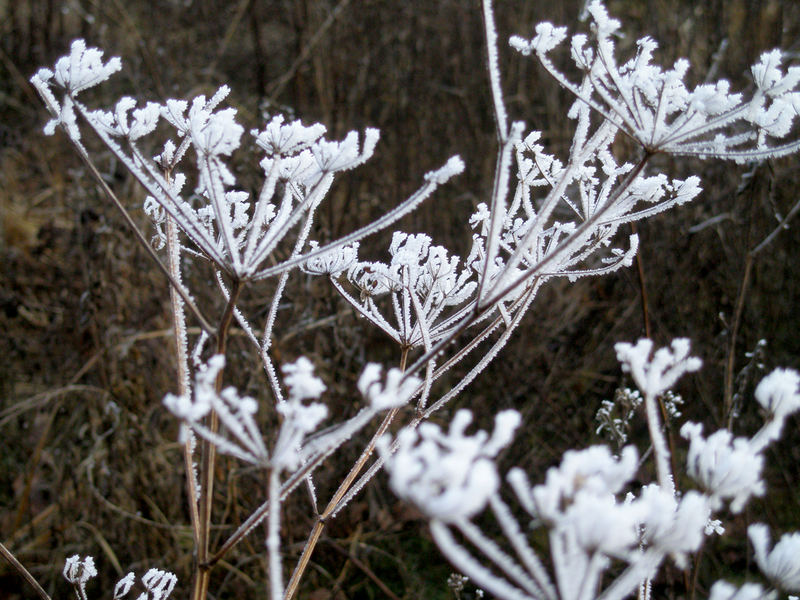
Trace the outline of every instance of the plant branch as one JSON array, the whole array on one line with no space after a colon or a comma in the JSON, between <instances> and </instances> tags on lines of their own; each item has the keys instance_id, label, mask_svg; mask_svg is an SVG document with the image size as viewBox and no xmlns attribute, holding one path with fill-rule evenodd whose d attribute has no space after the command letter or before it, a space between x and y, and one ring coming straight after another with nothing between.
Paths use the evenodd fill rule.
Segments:
<instances>
[{"instance_id":1,"label":"plant branch","mask_svg":"<svg viewBox=\"0 0 800 600\"><path fill-rule=\"evenodd\" d=\"M46 592L26 568L16 558L8 549L8 548L0 542L0 555L7 560L16 571L31 585L42 600L52 600Z\"/></svg>"},{"instance_id":2,"label":"plant branch","mask_svg":"<svg viewBox=\"0 0 800 600\"><path fill-rule=\"evenodd\" d=\"M389 426L399 412L399 408L393 408L388 413L365 448L357 461L353 466L332 497L325 509L319 516L309 536L300 558L287 587L283 600L291 600L297 590L299 583L323 531L327 520L335 511L340 501L346 494L369 459L374 451L375 445L380 437L384 435ZM402 353L400 369L405 370L409 349L405 348Z\"/></svg>"},{"instance_id":3,"label":"plant branch","mask_svg":"<svg viewBox=\"0 0 800 600\"><path fill-rule=\"evenodd\" d=\"M216 446L207 439L203 439L201 446L201 464L200 477L201 483L199 505L199 545L197 549L197 562L191 600L204 600L207 596L211 566L208 561L213 498L214 478L216 463ZM227 346L228 332L233 319L235 306L241 291L241 280L234 279L231 288L229 300L221 317L217 332L216 354L225 355ZM219 421L217 413L212 410L208 417L208 429L215 434L219 428ZM222 388L224 369L220 369L215 379L215 390L218 394Z\"/></svg>"}]
</instances>

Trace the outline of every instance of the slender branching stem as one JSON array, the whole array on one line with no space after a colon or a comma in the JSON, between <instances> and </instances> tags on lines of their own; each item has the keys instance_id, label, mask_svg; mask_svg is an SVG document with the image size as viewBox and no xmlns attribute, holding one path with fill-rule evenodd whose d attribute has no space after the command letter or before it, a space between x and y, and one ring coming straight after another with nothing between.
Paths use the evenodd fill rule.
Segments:
<instances>
[{"instance_id":1,"label":"slender branching stem","mask_svg":"<svg viewBox=\"0 0 800 600\"><path fill-rule=\"evenodd\" d=\"M279 470L273 467L270 471L268 496L269 504L268 530L266 543L268 552L269 592L270 600L281 600L283 593L283 584L282 563L280 557L280 475Z\"/></svg>"},{"instance_id":2,"label":"slender branching stem","mask_svg":"<svg viewBox=\"0 0 800 600\"><path fill-rule=\"evenodd\" d=\"M337 489L325 509L319 516L309 536L297 565L287 586L284 598L290 600L295 594L313 552L324 530L327 519L332 515L341 500L351 487L373 453L378 439L383 436L398 413L400 408L393 408L387 414L358 459ZM400 369L404 370L406 366L409 350L406 346L402 352Z\"/></svg>"},{"instance_id":3,"label":"slender branching stem","mask_svg":"<svg viewBox=\"0 0 800 600\"><path fill-rule=\"evenodd\" d=\"M216 446L204 438L201 443L201 461L200 478L201 482L199 503L199 544L197 550L197 563L191 600L204 600L207 596L210 572L211 568L208 562L210 552L209 548L213 499L214 477L216 465ZM232 283L228 302L222 314L217 330L216 353L224 356L226 352L228 333L233 320L235 306L241 291L242 282L235 278ZM209 430L214 434L219 430L219 421L217 413L212 410L207 418ZM218 394L222 388L224 369L220 369L215 379L215 389Z\"/></svg>"},{"instance_id":4,"label":"slender branching stem","mask_svg":"<svg viewBox=\"0 0 800 600\"><path fill-rule=\"evenodd\" d=\"M645 393L645 409L649 432L652 442L659 484L661 488L673 496L675 493L674 481L670 464L670 451L666 442L658 413L657 404L657 400L651 393Z\"/></svg>"},{"instance_id":5,"label":"slender branching stem","mask_svg":"<svg viewBox=\"0 0 800 600\"><path fill-rule=\"evenodd\" d=\"M174 279L168 268L163 263L144 236L124 206L105 181L97 168L86 153L78 147L78 153L87 167L94 177L105 194L120 212L128 227L133 232L136 239L156 264L159 269L167 278L175 290L198 321L201 327L211 336L215 333L214 329L196 305L182 285Z\"/></svg>"}]
</instances>

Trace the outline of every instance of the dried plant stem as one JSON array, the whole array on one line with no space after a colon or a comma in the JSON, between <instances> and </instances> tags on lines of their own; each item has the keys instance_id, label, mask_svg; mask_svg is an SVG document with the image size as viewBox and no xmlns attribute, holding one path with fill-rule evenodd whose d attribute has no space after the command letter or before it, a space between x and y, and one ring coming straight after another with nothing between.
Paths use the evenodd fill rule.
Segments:
<instances>
[{"instance_id":1,"label":"dried plant stem","mask_svg":"<svg viewBox=\"0 0 800 600\"><path fill-rule=\"evenodd\" d=\"M636 255L636 266L639 283L639 287L641 296L641 303L643 323L645 332L645 337L652 340L652 332L649 309L648 295L642 254L641 249ZM631 223L631 229L633 234L638 235L638 228L636 223Z\"/></svg>"},{"instance_id":2,"label":"dried plant stem","mask_svg":"<svg viewBox=\"0 0 800 600\"><path fill-rule=\"evenodd\" d=\"M737 297L731 329L725 375L724 390L724 417L729 429L733 420L733 394L735 358L735 349L747 292L756 256L776 239L777 235L783 230L788 228L788 224L800 210L800 201L798 201L774 229L759 243L747 252L745 260L744 270ZM753 222L752 217L749 222Z\"/></svg>"},{"instance_id":3,"label":"dried plant stem","mask_svg":"<svg viewBox=\"0 0 800 600\"><path fill-rule=\"evenodd\" d=\"M195 600L204 600L207 596L211 566L208 561L210 553L209 547L211 524L215 466L216 468L216 445L204 439L201 444L201 459L200 478L201 482L199 503L199 526L198 545L196 549L197 561L191 598ZM231 285L230 296L217 329L216 353L224 356L226 352L228 333L233 320L235 306L241 291L241 281L235 279ZM208 428L215 434L219 428L219 421L217 413L212 410L208 417ZM215 379L215 389L217 393L221 392L224 369L220 369Z\"/></svg>"},{"instance_id":4,"label":"dried plant stem","mask_svg":"<svg viewBox=\"0 0 800 600\"><path fill-rule=\"evenodd\" d=\"M185 310L185 304L174 286L170 286L170 295L174 329L178 382L178 395L187 396L190 392L190 376L187 351L187 332ZM183 446L183 452L187 494L189 501L189 511L195 547L199 546L200 537L199 516L197 501L197 481L194 466L194 437L190 432ZM167 266L170 273L176 282L181 283L180 258L180 247L177 224L171 216L166 215L166 232Z\"/></svg>"},{"instance_id":5,"label":"dried plant stem","mask_svg":"<svg viewBox=\"0 0 800 600\"><path fill-rule=\"evenodd\" d=\"M748 252L746 256L744 270L737 297L731 329L725 371L724 394L724 419L729 429L732 425L734 416L733 403L733 390L734 378L736 345L747 291L754 261L754 253Z\"/></svg>"},{"instance_id":6,"label":"dried plant stem","mask_svg":"<svg viewBox=\"0 0 800 600\"><path fill-rule=\"evenodd\" d=\"M323 512L319 515L304 547L303 551L286 589L284 600L290 600L295 594L313 552L323 532L327 520L337 508L339 503L349 490L373 453L378 439L386 432L389 426L399 412L399 408L394 408L389 411L360 456L334 494ZM400 370L405 370L409 351L407 347L403 349L400 366Z\"/></svg>"},{"instance_id":7,"label":"dried plant stem","mask_svg":"<svg viewBox=\"0 0 800 600\"><path fill-rule=\"evenodd\" d=\"M128 211L110 188L92 161L80 145L76 143L76 148L80 157L98 183L105 194L120 212L129 228L133 232L136 239L168 279L171 285L180 296L185 304L197 319L200 325L209 335L213 335L215 331L188 294L184 287L174 279L168 268L162 262L131 217Z\"/></svg>"},{"instance_id":8,"label":"dried plant stem","mask_svg":"<svg viewBox=\"0 0 800 600\"><path fill-rule=\"evenodd\" d=\"M391 600L401 600L372 570L368 565L356 557L353 550L349 551L346 550L330 540L330 547L342 554L376 584L380 589L382 593Z\"/></svg>"},{"instance_id":9,"label":"dried plant stem","mask_svg":"<svg viewBox=\"0 0 800 600\"><path fill-rule=\"evenodd\" d=\"M0 542L0 553L23 578L31 585L42 600L52 600L46 592L27 569L16 558L8 549L8 548Z\"/></svg>"}]
</instances>

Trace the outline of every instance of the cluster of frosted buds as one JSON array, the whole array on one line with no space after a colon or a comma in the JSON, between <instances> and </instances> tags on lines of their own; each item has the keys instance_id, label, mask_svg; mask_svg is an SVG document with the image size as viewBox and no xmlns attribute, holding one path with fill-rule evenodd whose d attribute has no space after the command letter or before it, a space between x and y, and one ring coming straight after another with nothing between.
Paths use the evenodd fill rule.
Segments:
<instances>
[{"instance_id":1,"label":"cluster of frosted buds","mask_svg":"<svg viewBox=\"0 0 800 600\"><path fill-rule=\"evenodd\" d=\"M725 429L718 430L706 439L702 435L702 425L689 422L683 425L680 431L682 436L690 441L689 451L687 457L687 472L702 488L709 496L715 509L721 508L723 500L730 500L732 512L740 512L752 496L762 496L766 488L761 476L765 457L752 447L749 439L741 437L734 439L732 433Z\"/></svg>"},{"instance_id":2,"label":"cluster of frosted buds","mask_svg":"<svg viewBox=\"0 0 800 600\"><path fill-rule=\"evenodd\" d=\"M63 576L74 588L79 600L87 600L86 583L98 574L92 556L87 556L82 560L78 554L66 559L63 572ZM152 568L141 577L141 583L145 590L136 600L167 600L177 583L177 577L172 573ZM115 586L112 598L114 600L121 600L130 592L135 582L135 576L133 572L129 572L126 576L119 580Z\"/></svg>"},{"instance_id":3,"label":"cluster of frosted buds","mask_svg":"<svg viewBox=\"0 0 800 600\"><path fill-rule=\"evenodd\" d=\"M638 515L628 506L617 501L616 496L633 476L638 466L637 453L633 447L625 447L618 460L603 446L595 446L582 451L570 451L565 453L561 465L548 470L545 483L530 489L524 483L524 476L519 469L512 470L508 476L522 504L533 508L533 513L540 518L560 536L588 552L596 551L613 556L625 557L638 541Z\"/></svg>"},{"instance_id":4,"label":"cluster of frosted buds","mask_svg":"<svg viewBox=\"0 0 800 600\"><path fill-rule=\"evenodd\" d=\"M751 496L762 496L767 489L761 477L764 463L763 452L768 445L779 438L786 418L800 408L800 375L796 371L785 369L776 369L762 380L756 388L755 398L765 411L765 425L751 438L735 437L726 429L719 430L705 439L702 435L702 425L688 422L681 429L681 435L691 442L687 459L687 470L689 475L698 482L710 497L714 508L720 508L722 500L730 500L732 512L740 512Z\"/></svg>"},{"instance_id":5,"label":"cluster of frosted buds","mask_svg":"<svg viewBox=\"0 0 800 600\"><path fill-rule=\"evenodd\" d=\"M284 380L287 390L287 398L278 402L276 409L283 418L271 454L255 419L259 404L253 398L240 396L235 388L227 387L217 394L215 386L218 373L223 369L225 362L223 355L215 355L197 371L192 397L169 394L163 400L165 407L199 436L215 444L219 451L255 465L274 468L280 471L297 469L308 460L328 453L349 438L379 412L400 406L408 402L421 383L417 377L405 376L397 369L391 369L384 375L380 365L369 363L358 380L358 388L369 404L350 419L311 439L310 436L328 416L328 408L320 402L306 402L319 398L326 388L323 382L314 373L314 366L306 357L301 357L295 362L283 366ZM213 409L224 428L223 432L213 432L203 420Z\"/></svg>"},{"instance_id":6,"label":"cluster of frosted buds","mask_svg":"<svg viewBox=\"0 0 800 600\"><path fill-rule=\"evenodd\" d=\"M379 411L405 405L411 398L420 384L420 380L416 377L404 376L403 372L396 368L390 369L386 374L384 383L382 383L382 367L375 363L368 363L358 381L357 386L362 395L367 399L374 410Z\"/></svg>"},{"instance_id":7,"label":"cluster of frosted buds","mask_svg":"<svg viewBox=\"0 0 800 600\"><path fill-rule=\"evenodd\" d=\"M407 428L399 433L396 440L396 450L392 455L390 441L386 436L380 440L379 449L386 460L386 467L390 475L390 485L397 495L414 504L431 519L443 522L455 522L469 518L483 509L491 496L496 493L500 482L493 459L511 440L520 420L519 412L509 410L498 413L495 418L495 429L490 437L484 430L469 436L464 432L473 419L471 413L465 409L456 413L446 433L432 423L423 423L417 429Z\"/></svg>"},{"instance_id":8,"label":"cluster of frosted buds","mask_svg":"<svg viewBox=\"0 0 800 600\"><path fill-rule=\"evenodd\" d=\"M678 379L687 373L699 370L703 362L698 358L689 356L690 348L689 339L679 338L672 341L670 348L660 348L653 354L653 341L646 339L641 339L635 345L628 343L616 343L615 349L623 370L630 373L640 391L646 396L657 397L674 386Z\"/></svg>"},{"instance_id":9,"label":"cluster of frosted buds","mask_svg":"<svg viewBox=\"0 0 800 600\"><path fill-rule=\"evenodd\" d=\"M630 563L630 569L609 586L615 597L623 597L635 589L639 582L651 576L666 555L672 555L680 566L685 565L685 555L696 550L702 542L711 510L706 497L692 491L679 500L670 492L654 484L645 486L637 497L629 493L624 499L619 497L638 471L638 452L630 446L623 449L619 457L613 456L606 446L593 446L582 451L566 451L560 466L548 470L545 483L531 487L523 471L516 467L509 472L508 479L521 505L534 519L548 528L551 552L560 598L580 598L582 589L596 589L613 558Z\"/></svg>"},{"instance_id":10,"label":"cluster of frosted buds","mask_svg":"<svg viewBox=\"0 0 800 600\"><path fill-rule=\"evenodd\" d=\"M251 464L264 465L269 462L269 455L255 419L258 405L254 398L240 396L234 387L227 387L217 394L215 386L218 373L224 368L225 360L222 355L215 355L197 371L192 397L167 394L163 401L165 407L198 435L214 443L221 452L234 456ZM223 435L212 430L204 424L204 419L212 410L216 412L228 435Z\"/></svg>"},{"instance_id":11,"label":"cluster of frosted buds","mask_svg":"<svg viewBox=\"0 0 800 600\"><path fill-rule=\"evenodd\" d=\"M323 257L325 262L307 263L306 270L313 272L325 272L334 277L347 268L347 279L358 291L358 298L353 297L335 278L334 283L340 292L360 314L373 322L404 347L427 346L444 335L469 312L477 283L471 279L475 273L469 267L459 270L459 257L450 256L444 247L432 245L430 237L424 234L409 234L395 231L389 249L391 259L388 264L379 262L354 262L354 252L343 251ZM375 299L383 294L391 297L392 317L385 316L382 308Z\"/></svg>"},{"instance_id":12,"label":"cluster of frosted buds","mask_svg":"<svg viewBox=\"0 0 800 600\"><path fill-rule=\"evenodd\" d=\"M235 108L217 108L231 90L224 85L210 98L201 95L189 101L169 98L163 105L152 102L137 108L135 99L124 96L111 111L90 110L77 99L78 93L99 83L121 68L120 58L102 62L103 52L78 40L72 43L70 55L58 59L54 70L42 69L31 79L54 117L44 128L51 135L59 124L84 154L77 117L82 117L147 191L147 213L154 216L158 230L166 215L172 217L197 250L213 261L218 268L238 278L259 279L282 273L304 262L295 254L282 264L264 267L265 261L295 226L304 221L294 245L297 252L304 245L315 210L329 190L335 174L361 165L372 156L380 134L376 129L367 128L361 141L357 132L351 130L342 141L324 140L325 127L319 124L305 126L299 121L285 123L282 116L274 116L263 129L251 131L256 143L267 154L260 163L266 178L256 198L236 187L236 179L225 161L240 145L244 129L236 120ZM427 174L420 190L383 218L343 240L331 243L316 255L336 249L387 226L415 208L440 185L464 169L460 158L452 157L444 166ZM177 169L190 147L196 155L196 196L202 199L199 207L180 196L186 176ZM159 156L148 158L136 144L154 131L162 120L171 126L176 139L167 139ZM55 96L59 88L65 92L61 100Z\"/></svg>"},{"instance_id":13,"label":"cluster of frosted buds","mask_svg":"<svg viewBox=\"0 0 800 600\"><path fill-rule=\"evenodd\" d=\"M766 421L765 425L750 442L759 450L779 438L781 434L786 418L800 408L800 374L790 369L775 369L758 384L755 391L755 398L765 412Z\"/></svg>"},{"instance_id":14,"label":"cluster of frosted buds","mask_svg":"<svg viewBox=\"0 0 800 600\"><path fill-rule=\"evenodd\" d=\"M81 560L80 555L75 555L66 559L63 571L64 577L74 588L79 600L86 600L86 583L98 574L95 566L93 557L88 556Z\"/></svg>"},{"instance_id":15,"label":"cluster of frosted buds","mask_svg":"<svg viewBox=\"0 0 800 600\"><path fill-rule=\"evenodd\" d=\"M703 83L691 90L683 83L690 64L684 59L677 60L672 69L665 70L651 62L658 43L648 37L638 40L636 55L622 64L617 64L613 39L620 26L619 21L610 17L600 0L592 0L586 7L594 22L592 44L586 34L573 35L569 54L584 76L580 84L573 83L554 65L548 54L567 37L566 28L544 23L537 24L535 37L530 40L515 36L510 39L511 46L525 55L534 53L551 75L563 86L575 94L580 102L599 112L607 121L636 140L651 153L662 152L679 155L721 158L744 162L785 155L799 150L800 142L772 145L768 143L769 138L780 139L790 132L800 104L800 96L796 90L800 77L800 67L794 66L782 71L782 53L778 50L764 53L752 70L756 91L748 101L741 94L731 93L729 82Z\"/></svg>"},{"instance_id":16,"label":"cluster of frosted buds","mask_svg":"<svg viewBox=\"0 0 800 600\"><path fill-rule=\"evenodd\" d=\"M325 388L323 382L314 375L312 362L302 356L294 363L283 366L284 381L288 388L288 398L278 403L277 409L284 419L273 452L273 465L280 469L293 469L299 467L303 460L300 450L307 435L316 430L319 425L328 415L328 408L324 405L315 401L305 405L304 400L319 398Z\"/></svg>"}]
</instances>

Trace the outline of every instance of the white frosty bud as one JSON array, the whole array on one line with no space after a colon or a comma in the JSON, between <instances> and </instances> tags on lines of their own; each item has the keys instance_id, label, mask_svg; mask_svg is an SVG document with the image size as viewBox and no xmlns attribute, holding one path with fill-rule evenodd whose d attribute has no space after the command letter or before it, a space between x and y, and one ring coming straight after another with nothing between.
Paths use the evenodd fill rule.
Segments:
<instances>
[{"instance_id":1,"label":"white frosty bud","mask_svg":"<svg viewBox=\"0 0 800 600\"><path fill-rule=\"evenodd\" d=\"M731 432L725 429L719 430L704 440L702 434L702 425L687 421L680 430L680 435L691 442L687 458L687 472L709 494L711 506L715 510L721 507L721 499L731 500L730 509L735 513L740 512L751 496L762 496L766 488L761 476L764 460L763 455L756 451L748 438L734 438Z\"/></svg>"},{"instance_id":2,"label":"white frosty bud","mask_svg":"<svg viewBox=\"0 0 800 600\"><path fill-rule=\"evenodd\" d=\"M118 600L127 595L131 588L135 580L134 572L129 572L126 576L119 580L115 586L113 596L113 600Z\"/></svg>"},{"instance_id":3,"label":"white frosty bud","mask_svg":"<svg viewBox=\"0 0 800 600\"><path fill-rule=\"evenodd\" d=\"M800 592L800 533L784 534L771 550L769 550L770 536L768 527L760 522L748 527L748 536L753 546L756 561L760 569L770 580L773 584L786 592Z\"/></svg>"},{"instance_id":4,"label":"white frosty bud","mask_svg":"<svg viewBox=\"0 0 800 600\"><path fill-rule=\"evenodd\" d=\"M385 458L392 488L400 497L413 503L431 518L446 522L453 522L469 518L482 510L490 498L498 489L500 480L493 460L499 450L509 442L520 421L519 414L514 411L503 411L496 416L494 432L490 438L486 432L480 431L473 435L465 435L464 431L473 418L469 411L461 410L456 413L447 434L434 424L424 423L417 429L406 428L397 435L398 448L394 454L390 454L388 437L382 438L378 447Z\"/></svg>"},{"instance_id":5,"label":"white frosty bud","mask_svg":"<svg viewBox=\"0 0 800 600\"><path fill-rule=\"evenodd\" d=\"M777 418L782 419L798 410L800 406L800 374L790 369L775 369L760 382L756 388L755 397L761 406L771 415Z\"/></svg>"},{"instance_id":6,"label":"white frosty bud","mask_svg":"<svg viewBox=\"0 0 800 600\"><path fill-rule=\"evenodd\" d=\"M639 340L636 345L628 343L617 343L615 347L617 358L621 363L623 371L630 372L638 388L646 395L654 398L671 388L682 375L688 372L697 371L702 365L702 361L698 358L689 356L690 346L689 339L679 338L672 341L671 348L661 348L651 355L653 344L652 340L644 339Z\"/></svg>"},{"instance_id":7,"label":"white frosty bud","mask_svg":"<svg viewBox=\"0 0 800 600\"><path fill-rule=\"evenodd\" d=\"M166 600L173 590L177 582L177 578L173 573L152 568L142 577L142 582L149 593L148 600Z\"/></svg>"},{"instance_id":8,"label":"white frosty bud","mask_svg":"<svg viewBox=\"0 0 800 600\"><path fill-rule=\"evenodd\" d=\"M448 160L443 166L436 170L426 173L424 177L426 181L441 185L447 182L448 180L464 171L465 167L463 160L457 154Z\"/></svg>"},{"instance_id":9,"label":"white frosty bud","mask_svg":"<svg viewBox=\"0 0 800 600\"><path fill-rule=\"evenodd\" d=\"M402 371L396 368L390 369L387 373L385 379L385 385L382 384L382 367L375 363L368 363L358 381L358 389L369 402L373 409L378 411L398 407L407 403L421 382L418 378L411 376L404 378Z\"/></svg>"},{"instance_id":10,"label":"white frosty bud","mask_svg":"<svg viewBox=\"0 0 800 600\"><path fill-rule=\"evenodd\" d=\"M97 575L97 571L95 566L93 557L87 555L82 561L79 555L76 554L66 559L64 568L63 575L68 582L83 587L89 580Z\"/></svg>"},{"instance_id":11,"label":"white frosty bud","mask_svg":"<svg viewBox=\"0 0 800 600\"><path fill-rule=\"evenodd\" d=\"M87 48L84 39L78 39L72 42L69 56L62 57L56 62L54 72L44 69L37 72L37 77L45 81L53 78L56 83L74 95L83 90L96 85L106 80L114 73L121 69L121 61L119 57L113 57L106 64L102 62L103 51L97 48Z\"/></svg>"},{"instance_id":12,"label":"white frosty bud","mask_svg":"<svg viewBox=\"0 0 800 600\"><path fill-rule=\"evenodd\" d=\"M373 128L366 128L362 150L359 152L358 134L354 131L349 132L345 139L340 142L333 142L325 140L321 140L314 144L311 149L321 171L328 173L352 169L368 160L372 155L380 135L378 130Z\"/></svg>"},{"instance_id":13,"label":"white frosty bud","mask_svg":"<svg viewBox=\"0 0 800 600\"><path fill-rule=\"evenodd\" d=\"M753 583L746 583L738 588L727 582L721 580L714 583L711 589L709 600L774 600L778 594L773 590L768 592L763 589L761 585Z\"/></svg>"},{"instance_id":14,"label":"white frosty bud","mask_svg":"<svg viewBox=\"0 0 800 600\"><path fill-rule=\"evenodd\" d=\"M309 147L327 132L325 126L319 123L306 127L298 120L285 124L283 115L277 115L272 118L263 131L252 130L251 134L256 137L256 144L265 150L269 156L295 154Z\"/></svg>"},{"instance_id":15,"label":"white frosty bud","mask_svg":"<svg viewBox=\"0 0 800 600\"><path fill-rule=\"evenodd\" d=\"M303 271L315 275L328 275L332 277L336 277L352 268L357 261L359 243L355 243L335 248L321 255L312 258L307 261L302 266ZM318 249L319 244L315 241L310 241L309 244L311 253Z\"/></svg>"},{"instance_id":16,"label":"white frosty bud","mask_svg":"<svg viewBox=\"0 0 800 600\"><path fill-rule=\"evenodd\" d=\"M301 357L294 363L284 365L282 369L285 375L284 381L288 388L291 397L299 400L313 398L318 398L326 388L323 382L313 374L314 368L310 360L304 357Z\"/></svg>"}]
</instances>

